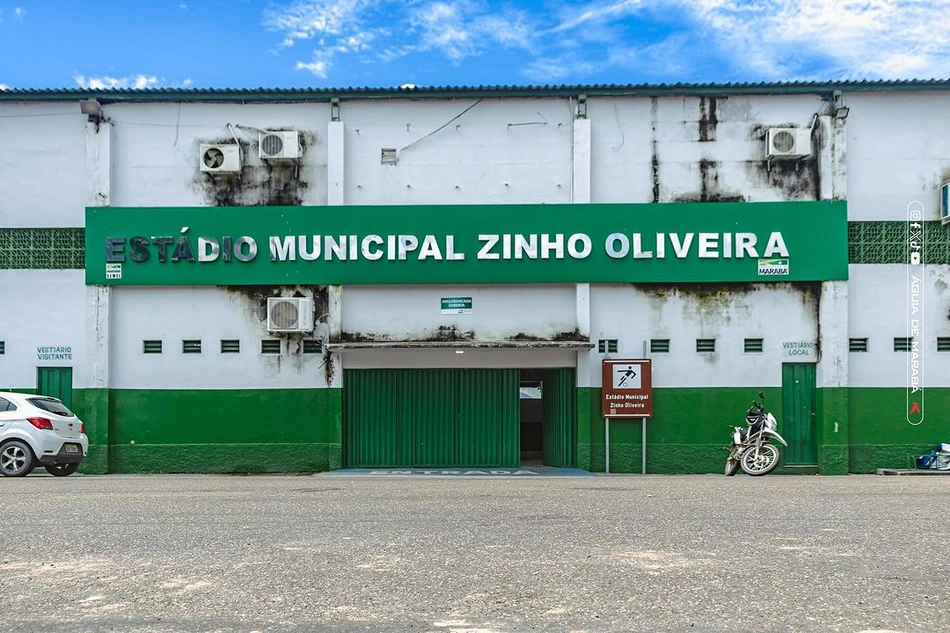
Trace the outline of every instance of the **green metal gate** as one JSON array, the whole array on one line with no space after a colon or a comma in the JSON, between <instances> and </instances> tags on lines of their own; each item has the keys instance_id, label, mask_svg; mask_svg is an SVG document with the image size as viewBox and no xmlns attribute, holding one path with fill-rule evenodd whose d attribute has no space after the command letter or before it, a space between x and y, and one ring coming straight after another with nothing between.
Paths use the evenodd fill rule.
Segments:
<instances>
[{"instance_id":1,"label":"green metal gate","mask_svg":"<svg viewBox=\"0 0 950 633\"><path fill-rule=\"evenodd\" d=\"M559 467L576 467L577 426L575 422L576 408L575 372L572 367L545 371L542 395L543 401L543 463L548 466Z\"/></svg>"},{"instance_id":2,"label":"green metal gate","mask_svg":"<svg viewBox=\"0 0 950 633\"><path fill-rule=\"evenodd\" d=\"M816 398L816 370L814 364L785 363L782 369L782 414L779 431L790 445L785 451L785 463L789 465L817 465Z\"/></svg>"},{"instance_id":3,"label":"green metal gate","mask_svg":"<svg viewBox=\"0 0 950 633\"><path fill-rule=\"evenodd\" d=\"M380 369L376 370L344 370L346 466L354 467L395 467L518 466L519 459L519 371L511 369Z\"/></svg>"},{"instance_id":4,"label":"green metal gate","mask_svg":"<svg viewBox=\"0 0 950 633\"><path fill-rule=\"evenodd\" d=\"M62 401L68 408L72 408L72 367L39 367L37 370L37 390L39 394L55 397Z\"/></svg>"}]
</instances>

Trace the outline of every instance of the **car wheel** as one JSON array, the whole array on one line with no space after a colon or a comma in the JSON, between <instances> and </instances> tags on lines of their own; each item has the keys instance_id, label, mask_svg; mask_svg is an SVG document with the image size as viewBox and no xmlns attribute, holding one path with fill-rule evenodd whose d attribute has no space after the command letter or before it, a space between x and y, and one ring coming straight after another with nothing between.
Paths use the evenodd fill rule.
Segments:
<instances>
[{"instance_id":1,"label":"car wheel","mask_svg":"<svg viewBox=\"0 0 950 633\"><path fill-rule=\"evenodd\" d=\"M44 466L48 473L54 476L61 477L67 476L73 474L78 470L79 465L78 461L73 463L55 464Z\"/></svg>"},{"instance_id":2,"label":"car wheel","mask_svg":"<svg viewBox=\"0 0 950 633\"><path fill-rule=\"evenodd\" d=\"M27 475L34 469L35 461L32 451L27 444L19 440L12 440L5 444L0 449L0 474L7 477L21 477Z\"/></svg>"}]
</instances>

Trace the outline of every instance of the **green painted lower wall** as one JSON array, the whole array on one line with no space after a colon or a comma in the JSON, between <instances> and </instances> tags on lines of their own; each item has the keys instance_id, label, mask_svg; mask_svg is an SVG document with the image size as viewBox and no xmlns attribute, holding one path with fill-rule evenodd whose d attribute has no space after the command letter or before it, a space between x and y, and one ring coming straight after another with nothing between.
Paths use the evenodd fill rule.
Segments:
<instances>
[{"instance_id":1,"label":"green painted lower wall","mask_svg":"<svg viewBox=\"0 0 950 633\"><path fill-rule=\"evenodd\" d=\"M81 470L86 473L255 472L302 472L338 469L342 463L342 389L208 390L130 390L76 389L73 393L73 407L85 424L91 448Z\"/></svg>"},{"instance_id":2,"label":"green painted lower wall","mask_svg":"<svg viewBox=\"0 0 950 633\"><path fill-rule=\"evenodd\" d=\"M134 390L74 389L72 406L85 424L91 447L80 471L88 474L175 472L300 472L334 470L342 467L342 389L213 390ZM900 388L821 388L817 389L818 471L822 474L869 473L878 468L913 468L915 457L950 439L950 388L927 388L925 401L926 413L923 423L915 427L906 422L904 389ZM648 421L647 473L719 473L722 469L730 425L738 424L757 390L748 388L672 388L655 390L655 416ZM604 421L600 414L601 389L580 387L577 392L577 466L598 473L605 469ZM611 422L610 472L639 473L641 468L640 420L615 420ZM780 388L765 389L769 405L782 402ZM33 389L19 388L10 390L29 392Z\"/></svg>"},{"instance_id":3,"label":"green painted lower wall","mask_svg":"<svg viewBox=\"0 0 950 633\"><path fill-rule=\"evenodd\" d=\"M920 425L914 426L907 422L906 396L904 388L849 388L848 393L848 404L851 421L849 432L850 471L857 473L871 473L877 468L914 468L917 455L934 449L939 442L950 442L950 388L930 388L924 390L924 417Z\"/></svg>"},{"instance_id":4,"label":"green painted lower wall","mask_svg":"<svg viewBox=\"0 0 950 633\"><path fill-rule=\"evenodd\" d=\"M816 416L818 441L818 472L825 475L874 472L878 468L913 468L915 456L932 449L940 442L950 442L950 418L943 412L950 411L950 388L927 388L927 416L921 426L913 427L904 420L904 389L870 388L817 388ZM730 424L743 424L742 416L758 390L748 388L669 388L654 390L654 417L647 422L647 473L719 473L723 467ZM579 444L578 461L580 468L603 473L605 466L604 420L600 413L601 389L580 387L578 401ZM611 420L610 471L617 473L637 473L641 471L642 450L640 420ZM779 432L782 432L781 388L765 389L767 401L779 419ZM801 472L812 472L816 469L801 469ZM799 469L783 469L792 473Z\"/></svg>"}]
</instances>

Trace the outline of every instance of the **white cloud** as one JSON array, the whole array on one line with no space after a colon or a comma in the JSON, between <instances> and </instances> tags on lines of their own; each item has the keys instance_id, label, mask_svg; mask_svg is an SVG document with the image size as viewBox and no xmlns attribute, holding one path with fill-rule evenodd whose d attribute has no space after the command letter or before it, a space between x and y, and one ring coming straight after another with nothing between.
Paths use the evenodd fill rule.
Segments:
<instances>
[{"instance_id":1,"label":"white cloud","mask_svg":"<svg viewBox=\"0 0 950 633\"><path fill-rule=\"evenodd\" d=\"M284 33L283 46L293 46L298 40L307 40L328 35L339 35L360 24L362 15L377 3L370 0L299 0L288 7L282 9L274 8L265 12L264 25L271 30Z\"/></svg>"},{"instance_id":2,"label":"white cloud","mask_svg":"<svg viewBox=\"0 0 950 633\"><path fill-rule=\"evenodd\" d=\"M533 81L599 81L607 71L628 70L632 81L706 81L704 73L714 72L719 80L789 80L812 79L945 77L950 73L950 19L950 0L657 0L584 0L543 5L496 0L291 0L264 11L263 26L280 35L278 50L306 45L308 50L296 59L295 66L325 80L348 57L363 63L388 63L410 55L436 56L457 65L486 53L520 49L528 54L510 58Z\"/></svg>"},{"instance_id":3,"label":"white cloud","mask_svg":"<svg viewBox=\"0 0 950 633\"><path fill-rule=\"evenodd\" d=\"M329 70L332 64L329 60L320 57L319 54L315 54L313 61L307 63L298 61L295 67L298 70L306 70L323 79L327 78Z\"/></svg>"},{"instance_id":4,"label":"white cloud","mask_svg":"<svg viewBox=\"0 0 950 633\"><path fill-rule=\"evenodd\" d=\"M125 89L129 88L140 89L157 87L159 81L156 76L149 76L140 74L129 77L118 78L109 76L93 77L87 77L80 75L75 77L75 81L80 87L93 90L112 89Z\"/></svg>"},{"instance_id":5,"label":"white cloud","mask_svg":"<svg viewBox=\"0 0 950 633\"><path fill-rule=\"evenodd\" d=\"M643 8L643 0L620 0L609 2L593 2L571 10L567 18L553 28L552 32L558 32L570 30L588 23L606 22L627 17Z\"/></svg>"},{"instance_id":6,"label":"white cloud","mask_svg":"<svg viewBox=\"0 0 950 633\"><path fill-rule=\"evenodd\" d=\"M5 84L0 83L0 91L4 91L9 89L9 86Z\"/></svg>"},{"instance_id":7,"label":"white cloud","mask_svg":"<svg viewBox=\"0 0 950 633\"><path fill-rule=\"evenodd\" d=\"M909 76L944 77L950 68L950 22L941 18L950 13L950 0L844 0L833 3L822 0L780 0L749 2L728 2L724 0L702 0L698 2L680 1L721 48L734 51L736 64L771 79L796 79L797 75L814 73L833 78L905 78Z\"/></svg>"},{"instance_id":8,"label":"white cloud","mask_svg":"<svg viewBox=\"0 0 950 633\"><path fill-rule=\"evenodd\" d=\"M486 5L469 0L433 1L422 5L409 15L409 24L421 34L416 48L421 51L438 50L455 63L466 57L479 55L497 44L507 47L530 49L534 46L536 30L534 23L536 19L526 12L508 7L503 8L497 13L492 13Z\"/></svg>"},{"instance_id":9,"label":"white cloud","mask_svg":"<svg viewBox=\"0 0 950 633\"><path fill-rule=\"evenodd\" d=\"M22 20L26 14L26 10L22 7L18 6L14 8L14 14L17 19Z\"/></svg>"}]
</instances>

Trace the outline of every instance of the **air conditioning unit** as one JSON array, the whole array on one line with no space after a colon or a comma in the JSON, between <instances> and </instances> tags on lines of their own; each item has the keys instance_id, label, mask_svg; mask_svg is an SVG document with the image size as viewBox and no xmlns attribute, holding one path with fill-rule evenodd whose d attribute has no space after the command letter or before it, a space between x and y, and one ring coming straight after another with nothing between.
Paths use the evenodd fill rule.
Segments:
<instances>
[{"instance_id":1,"label":"air conditioning unit","mask_svg":"<svg viewBox=\"0 0 950 633\"><path fill-rule=\"evenodd\" d=\"M199 163L201 172L214 173L237 173L241 171L241 165L240 146L237 144L201 144L199 151Z\"/></svg>"},{"instance_id":2,"label":"air conditioning unit","mask_svg":"<svg viewBox=\"0 0 950 633\"><path fill-rule=\"evenodd\" d=\"M767 150L767 157L771 159L794 158L803 158L812 155L811 128L769 128L766 136Z\"/></svg>"},{"instance_id":3,"label":"air conditioning unit","mask_svg":"<svg viewBox=\"0 0 950 633\"><path fill-rule=\"evenodd\" d=\"M259 158L266 160L283 160L287 161L298 160L301 154L301 149L299 139L299 132L295 130L285 131L261 131L259 135Z\"/></svg>"},{"instance_id":4,"label":"air conditioning unit","mask_svg":"<svg viewBox=\"0 0 950 633\"><path fill-rule=\"evenodd\" d=\"M940 222L945 225L950 224L950 182L944 182L940 187Z\"/></svg>"},{"instance_id":5,"label":"air conditioning unit","mask_svg":"<svg viewBox=\"0 0 950 633\"><path fill-rule=\"evenodd\" d=\"M267 302L267 320L269 332L311 332L314 328L314 304L311 298L296 298L268 297Z\"/></svg>"}]
</instances>

